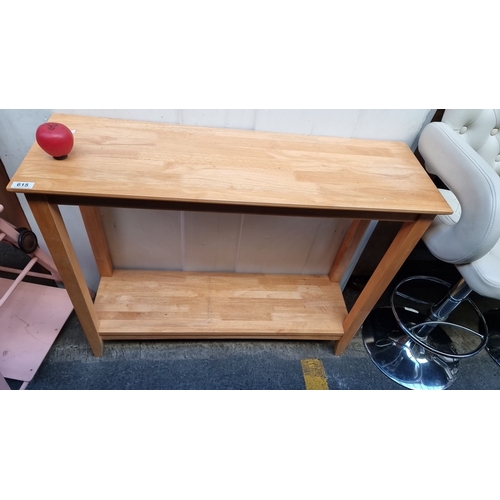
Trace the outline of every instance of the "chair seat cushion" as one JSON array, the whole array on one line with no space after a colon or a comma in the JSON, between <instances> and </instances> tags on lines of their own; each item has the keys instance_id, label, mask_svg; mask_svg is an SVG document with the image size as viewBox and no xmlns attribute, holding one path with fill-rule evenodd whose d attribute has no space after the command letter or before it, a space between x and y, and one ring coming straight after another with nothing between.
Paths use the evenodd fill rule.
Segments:
<instances>
[{"instance_id":1,"label":"chair seat cushion","mask_svg":"<svg viewBox=\"0 0 500 500\"><path fill-rule=\"evenodd\" d=\"M489 253L483 257L469 264L459 265L456 266L468 284L473 290L481 295L492 298L500 299L500 239ZM451 225L457 223L460 218L461 212L460 202L450 190L440 189L441 193L453 210L453 214L449 215L438 216L442 224Z\"/></svg>"}]
</instances>

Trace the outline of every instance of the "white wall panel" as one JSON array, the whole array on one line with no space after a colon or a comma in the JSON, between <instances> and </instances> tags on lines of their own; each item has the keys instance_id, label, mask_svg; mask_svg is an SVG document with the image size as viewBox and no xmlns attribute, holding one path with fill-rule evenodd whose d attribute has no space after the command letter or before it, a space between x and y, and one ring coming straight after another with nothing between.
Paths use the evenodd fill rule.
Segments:
<instances>
[{"instance_id":1,"label":"white wall panel","mask_svg":"<svg viewBox=\"0 0 500 500\"><path fill-rule=\"evenodd\" d=\"M230 128L247 129L254 129L255 114L255 110L185 110L179 111L179 123L185 125L197 126Z\"/></svg>"},{"instance_id":2,"label":"white wall panel","mask_svg":"<svg viewBox=\"0 0 500 500\"><path fill-rule=\"evenodd\" d=\"M111 118L148 121L166 123L180 123L181 110L141 110L137 109L129 110L109 109L99 110L63 109L56 109L51 111L53 112L82 115L87 116L93 116Z\"/></svg>"},{"instance_id":3,"label":"white wall panel","mask_svg":"<svg viewBox=\"0 0 500 500\"><path fill-rule=\"evenodd\" d=\"M133 262L134 269L162 269L181 270L183 266L181 231L181 216L180 212L169 211L116 208L101 208L100 211L114 266L121 269L130 268Z\"/></svg>"},{"instance_id":4,"label":"white wall panel","mask_svg":"<svg viewBox=\"0 0 500 500\"><path fill-rule=\"evenodd\" d=\"M344 137L351 137L355 127L360 111L355 110L256 110L255 130L292 133L311 135L320 135Z\"/></svg>"},{"instance_id":5,"label":"white wall panel","mask_svg":"<svg viewBox=\"0 0 500 500\"><path fill-rule=\"evenodd\" d=\"M352 221L347 219L319 219L316 233L311 245L310 251L302 271L303 274L328 274L332 263Z\"/></svg>"},{"instance_id":6,"label":"white wall panel","mask_svg":"<svg viewBox=\"0 0 500 500\"><path fill-rule=\"evenodd\" d=\"M281 272L319 274L326 273L348 227L348 221L247 215L171 212L102 208L101 212L114 263L119 268L172 269L251 272ZM48 118L52 112L57 112L202 126L222 127L290 133L405 141L409 145L413 144L431 110L163 110L4 110L0 111L0 153L9 175L13 175L33 142L36 128ZM61 207L88 285L95 289L98 283L98 274L78 209L74 207ZM24 210L35 231L39 231L23 195L18 195Z\"/></svg>"},{"instance_id":7,"label":"white wall panel","mask_svg":"<svg viewBox=\"0 0 500 500\"><path fill-rule=\"evenodd\" d=\"M429 114L429 110L361 110L351 137L370 139L385 140L390 137L394 140L406 142L411 147L417 134L419 133L423 123Z\"/></svg>"},{"instance_id":8,"label":"white wall panel","mask_svg":"<svg viewBox=\"0 0 500 500\"><path fill-rule=\"evenodd\" d=\"M229 272L235 270L241 226L242 216L237 214L219 214L196 212L185 212L183 217L184 221L184 261L183 268L187 271L225 271Z\"/></svg>"},{"instance_id":9,"label":"white wall panel","mask_svg":"<svg viewBox=\"0 0 500 500\"><path fill-rule=\"evenodd\" d=\"M307 261L321 221L315 218L297 217L273 216L244 215L236 272L268 273L302 273Z\"/></svg>"}]
</instances>

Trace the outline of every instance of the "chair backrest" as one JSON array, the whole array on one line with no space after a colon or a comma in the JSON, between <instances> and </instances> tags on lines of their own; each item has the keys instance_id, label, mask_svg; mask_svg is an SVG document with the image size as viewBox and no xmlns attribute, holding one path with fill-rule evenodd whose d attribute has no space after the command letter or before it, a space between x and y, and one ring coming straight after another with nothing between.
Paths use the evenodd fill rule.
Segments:
<instances>
[{"instance_id":1,"label":"chair backrest","mask_svg":"<svg viewBox=\"0 0 500 500\"><path fill-rule=\"evenodd\" d=\"M447 109L443 116L442 121L448 125L456 132L500 175L500 110L490 109L483 109L461 110Z\"/></svg>"},{"instance_id":2,"label":"chair backrest","mask_svg":"<svg viewBox=\"0 0 500 500\"><path fill-rule=\"evenodd\" d=\"M427 246L433 255L440 259L457 265L470 263L486 255L497 243L500 237L500 177L491 166L473 147L463 136L470 127L460 133L456 131L458 120L454 116L454 127L444 122L432 122L425 127L419 139L419 150L423 157L428 171L437 175L451 191L450 196L455 197L460 206L453 216L437 216L423 238ZM485 144L491 139L480 140L478 131L473 137L473 142ZM490 135L497 143L496 134L492 135L490 130ZM482 146L483 152L492 148ZM477 119L467 122L474 124Z\"/></svg>"}]
</instances>

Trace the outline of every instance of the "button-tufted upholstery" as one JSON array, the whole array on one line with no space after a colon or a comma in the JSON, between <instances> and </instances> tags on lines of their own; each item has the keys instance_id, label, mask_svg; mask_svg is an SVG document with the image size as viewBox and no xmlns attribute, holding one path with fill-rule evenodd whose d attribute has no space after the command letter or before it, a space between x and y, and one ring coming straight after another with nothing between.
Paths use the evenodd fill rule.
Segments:
<instances>
[{"instance_id":1,"label":"button-tufted upholstery","mask_svg":"<svg viewBox=\"0 0 500 500\"><path fill-rule=\"evenodd\" d=\"M490 109L485 110L446 110L442 120L442 122L447 124L456 132L500 175L500 110Z\"/></svg>"},{"instance_id":2,"label":"button-tufted upholstery","mask_svg":"<svg viewBox=\"0 0 500 500\"><path fill-rule=\"evenodd\" d=\"M450 216L438 216L431 225L423 239L432 254L443 261L453 263L473 290L482 295L500 300L500 175L500 110L446 110L441 123L431 123L424 129L419 140L419 150L423 157L428 171L437 175L450 190L440 190L455 212Z\"/></svg>"}]
</instances>

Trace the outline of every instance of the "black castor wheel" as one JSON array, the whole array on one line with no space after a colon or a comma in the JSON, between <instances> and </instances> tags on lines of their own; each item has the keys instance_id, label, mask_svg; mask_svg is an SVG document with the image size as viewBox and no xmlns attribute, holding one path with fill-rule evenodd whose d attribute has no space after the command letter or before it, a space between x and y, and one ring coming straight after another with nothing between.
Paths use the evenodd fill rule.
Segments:
<instances>
[{"instance_id":1,"label":"black castor wheel","mask_svg":"<svg viewBox=\"0 0 500 500\"><path fill-rule=\"evenodd\" d=\"M26 253L29 254L33 253L38 247L38 243L36 235L30 230L26 228L16 228L19 234L18 239L18 245L21 250Z\"/></svg>"}]
</instances>

